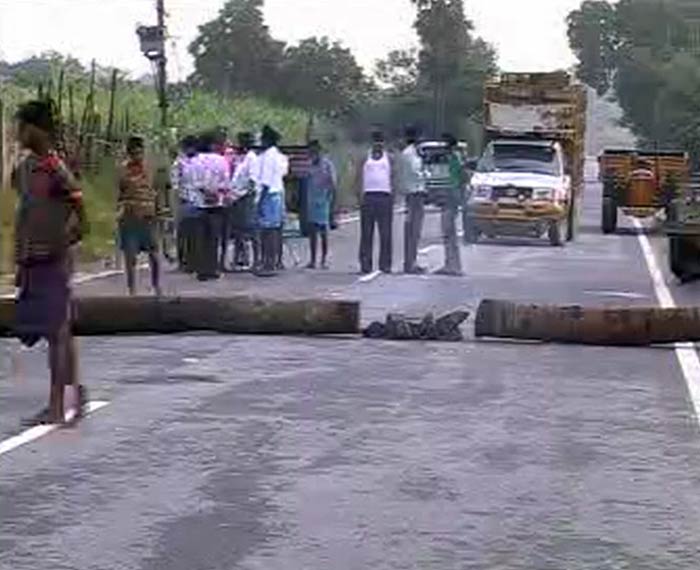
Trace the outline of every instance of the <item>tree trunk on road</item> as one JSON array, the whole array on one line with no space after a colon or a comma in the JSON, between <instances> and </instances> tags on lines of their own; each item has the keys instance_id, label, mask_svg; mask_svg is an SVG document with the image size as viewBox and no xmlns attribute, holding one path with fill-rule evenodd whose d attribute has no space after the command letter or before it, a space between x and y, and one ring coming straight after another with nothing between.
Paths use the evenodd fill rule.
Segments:
<instances>
[{"instance_id":1,"label":"tree trunk on road","mask_svg":"<svg viewBox=\"0 0 700 570\"><path fill-rule=\"evenodd\" d=\"M75 317L74 330L78 336L86 336L183 333L195 331L209 331L227 334L295 334L304 335L339 334L355 334L359 332L359 302L321 300L271 301L247 297L215 298L167 298L159 299L143 297L87 297L74 300ZM0 300L0 336L14 336L15 301L11 299Z\"/></svg>"},{"instance_id":2,"label":"tree trunk on road","mask_svg":"<svg viewBox=\"0 0 700 570\"><path fill-rule=\"evenodd\" d=\"M476 318L475 333L477 337L491 337L595 345L626 346L639 346L700 340L700 308L686 308L670 309L637 307L621 308L591 308L576 306L519 305L508 301L484 300L479 307Z\"/></svg>"}]
</instances>

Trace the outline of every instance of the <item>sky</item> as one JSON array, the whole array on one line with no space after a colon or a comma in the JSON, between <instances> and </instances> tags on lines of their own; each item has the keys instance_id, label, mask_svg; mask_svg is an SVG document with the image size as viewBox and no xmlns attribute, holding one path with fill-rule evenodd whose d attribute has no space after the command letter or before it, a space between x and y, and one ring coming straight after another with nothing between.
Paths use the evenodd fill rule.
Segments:
<instances>
[{"instance_id":1,"label":"sky","mask_svg":"<svg viewBox=\"0 0 700 570\"><path fill-rule=\"evenodd\" d=\"M94 57L100 64L129 70L137 77L149 71L149 64L140 53L135 32L136 25L155 23L155 0L0 0L0 59L15 61L46 50L68 53L87 63ZM266 0L266 19L275 38L291 42L313 35L324 35L340 40L353 51L362 65L371 70L375 61L391 50L415 45L416 39L412 26L414 14L408 0ZM569 66L574 62L567 44L564 20L569 11L580 5L580 0L465 0L467 16L473 20L476 33L494 45L498 51L501 68L507 71L545 71ZM186 47L196 35L198 26L215 17L224 0L165 0L168 13L168 27L171 35L169 73L174 80L184 79L193 69Z\"/></svg>"}]
</instances>

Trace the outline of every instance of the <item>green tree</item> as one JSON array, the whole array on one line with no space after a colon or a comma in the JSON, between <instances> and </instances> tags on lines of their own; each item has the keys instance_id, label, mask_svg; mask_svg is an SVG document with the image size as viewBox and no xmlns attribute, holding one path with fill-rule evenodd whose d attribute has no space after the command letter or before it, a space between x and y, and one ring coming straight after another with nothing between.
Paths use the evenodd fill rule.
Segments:
<instances>
[{"instance_id":1,"label":"green tree","mask_svg":"<svg viewBox=\"0 0 700 570\"><path fill-rule=\"evenodd\" d=\"M617 14L616 10L609 2L602 0L586 0L580 8L570 13L567 19L569 40L571 48L578 59L577 72L580 79L594 88L601 95L607 92L611 85L615 68L615 57L619 41Z\"/></svg>"},{"instance_id":2,"label":"green tree","mask_svg":"<svg viewBox=\"0 0 700 570\"><path fill-rule=\"evenodd\" d=\"M378 61L375 67L375 77L380 86L395 95L400 95L410 93L417 89L420 74L417 49L413 49L395 50L389 53L386 58Z\"/></svg>"},{"instance_id":3,"label":"green tree","mask_svg":"<svg viewBox=\"0 0 700 570\"><path fill-rule=\"evenodd\" d=\"M370 115L374 121L387 124L390 129L398 130L408 122L422 126L424 131L435 136L447 129L463 135L468 128L468 119L481 112L483 85L486 79L496 71L496 55L492 47L474 34L473 24L465 17L463 0L411 0L416 9L415 26L421 45L417 50L400 50L391 53L376 65L375 77L382 90L381 95Z\"/></svg>"},{"instance_id":4,"label":"green tree","mask_svg":"<svg viewBox=\"0 0 700 570\"><path fill-rule=\"evenodd\" d=\"M579 78L602 93L612 89L623 110L623 121L643 143L700 149L700 130L696 119L700 97L700 62L690 42L689 22L682 4L671 0L621 0L617 3L588 0L568 16L570 44L579 61Z\"/></svg>"},{"instance_id":5,"label":"green tree","mask_svg":"<svg viewBox=\"0 0 700 570\"><path fill-rule=\"evenodd\" d=\"M346 113L360 103L370 87L363 70L350 50L344 47L338 42L333 42L326 37L318 38L312 37L286 49L281 67L280 86L277 97L291 104L308 109L312 112L329 116L338 116Z\"/></svg>"},{"instance_id":6,"label":"green tree","mask_svg":"<svg viewBox=\"0 0 700 570\"><path fill-rule=\"evenodd\" d=\"M195 61L194 83L227 95L251 93L258 94L273 94L284 52L284 43L274 40L265 24L263 14L263 0L228 0L215 19L201 26L197 37L188 48Z\"/></svg>"}]
</instances>

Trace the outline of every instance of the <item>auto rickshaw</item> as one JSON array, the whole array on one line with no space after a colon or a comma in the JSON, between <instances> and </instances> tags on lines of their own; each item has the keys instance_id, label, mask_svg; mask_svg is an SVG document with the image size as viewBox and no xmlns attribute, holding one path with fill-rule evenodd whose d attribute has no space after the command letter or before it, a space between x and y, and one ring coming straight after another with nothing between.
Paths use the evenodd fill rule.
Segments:
<instances>
[{"instance_id":1,"label":"auto rickshaw","mask_svg":"<svg viewBox=\"0 0 700 570\"><path fill-rule=\"evenodd\" d=\"M689 178L689 158L687 153L680 151L666 151L648 152L636 150L606 150L599 158L599 176L603 186L601 226L603 233L607 234L616 232L618 221L618 210L629 216L640 219L652 217L663 211L667 211L682 184L686 184Z\"/></svg>"}]
</instances>

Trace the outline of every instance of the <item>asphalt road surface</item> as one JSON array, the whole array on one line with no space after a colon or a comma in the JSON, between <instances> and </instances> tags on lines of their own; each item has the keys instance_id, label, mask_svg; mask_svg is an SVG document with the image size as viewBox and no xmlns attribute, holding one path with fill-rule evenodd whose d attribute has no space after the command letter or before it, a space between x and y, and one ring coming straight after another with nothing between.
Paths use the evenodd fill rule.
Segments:
<instances>
[{"instance_id":1,"label":"asphalt road surface","mask_svg":"<svg viewBox=\"0 0 700 570\"><path fill-rule=\"evenodd\" d=\"M48 380L42 350L21 351L13 341L0 343L0 566L4 570L229 570L394 569L633 570L696 569L700 564L700 437L694 405L700 367L694 347L604 348L467 340L460 344L201 335L90 339L81 341L81 368L94 400L107 404L75 429L55 430L41 437L23 432L18 422L43 404ZM461 249L466 277L377 275L361 280L356 273L357 223L350 221L333 235L333 267L327 272L290 269L284 276L260 281L240 274L203 286L183 275L166 274L166 291L182 295L250 292L264 296L360 298L365 322L397 309L409 314L465 307L472 310L483 296L596 305L698 303L700 285L679 289L665 272L663 239L632 230L604 237L598 229L600 188L589 184L580 240L560 250L534 241L485 242ZM427 221L423 263L434 271L442 262L437 215ZM125 290L120 276L82 283L82 294L116 294ZM400 268L400 242L397 238L395 268Z\"/></svg>"}]
</instances>

